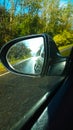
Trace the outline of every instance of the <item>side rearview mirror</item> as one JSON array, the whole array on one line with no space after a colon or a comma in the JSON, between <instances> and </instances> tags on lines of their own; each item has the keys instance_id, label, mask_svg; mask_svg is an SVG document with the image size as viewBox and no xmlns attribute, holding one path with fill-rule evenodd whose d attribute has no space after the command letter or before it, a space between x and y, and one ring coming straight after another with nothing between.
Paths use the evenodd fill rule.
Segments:
<instances>
[{"instance_id":1,"label":"side rearview mirror","mask_svg":"<svg viewBox=\"0 0 73 130\"><path fill-rule=\"evenodd\" d=\"M1 49L0 56L2 62L8 70L17 74L28 76L39 76L50 75L55 76L60 75L62 74L65 67L66 62L66 58L61 56L55 43L51 37L49 35L45 34L37 34L39 35L34 35L26 36L18 38L15 39L9 42Z\"/></svg>"},{"instance_id":2,"label":"side rearview mirror","mask_svg":"<svg viewBox=\"0 0 73 130\"><path fill-rule=\"evenodd\" d=\"M11 71L18 74L27 75L36 76L36 75L38 76L43 75L46 71L45 72L46 65L47 55L46 51L47 45L47 35L43 34L41 35L30 35L32 36L18 38L11 41L2 48L1 53L1 60L6 67Z\"/></svg>"}]
</instances>

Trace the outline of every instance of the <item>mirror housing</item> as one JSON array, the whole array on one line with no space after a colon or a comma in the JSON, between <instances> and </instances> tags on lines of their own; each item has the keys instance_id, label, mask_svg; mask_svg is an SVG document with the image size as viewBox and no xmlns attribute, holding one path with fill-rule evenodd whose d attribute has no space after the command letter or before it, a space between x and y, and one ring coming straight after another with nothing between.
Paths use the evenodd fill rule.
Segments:
<instances>
[{"instance_id":1,"label":"mirror housing","mask_svg":"<svg viewBox=\"0 0 73 130\"><path fill-rule=\"evenodd\" d=\"M31 35L17 38L9 42L4 46L2 48L0 52L0 57L2 62L7 69L14 73L21 75L28 76L39 77L47 75L54 76L59 76L64 75L64 71L66 63L66 57L62 57L55 43L51 37L47 34L38 34L36 35Z\"/></svg>"}]
</instances>

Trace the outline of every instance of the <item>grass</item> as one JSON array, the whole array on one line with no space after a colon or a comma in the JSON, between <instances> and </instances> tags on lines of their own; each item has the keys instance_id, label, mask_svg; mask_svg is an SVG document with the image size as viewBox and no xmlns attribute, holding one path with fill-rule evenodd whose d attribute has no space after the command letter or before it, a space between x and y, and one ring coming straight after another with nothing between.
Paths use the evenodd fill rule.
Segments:
<instances>
[{"instance_id":1,"label":"grass","mask_svg":"<svg viewBox=\"0 0 73 130\"><path fill-rule=\"evenodd\" d=\"M69 56L71 51L71 48L69 48L69 49L64 51L60 51L61 55L64 56Z\"/></svg>"},{"instance_id":2,"label":"grass","mask_svg":"<svg viewBox=\"0 0 73 130\"><path fill-rule=\"evenodd\" d=\"M63 47L59 47L60 52L63 56L68 56L70 53L71 48L73 46L73 44L70 45L64 46ZM0 61L0 75L8 71L7 70ZM64 50L65 48L66 50ZM15 63L13 62L13 63ZM69 49L68 49L69 48ZM63 50L64 50L64 51Z\"/></svg>"},{"instance_id":3,"label":"grass","mask_svg":"<svg viewBox=\"0 0 73 130\"><path fill-rule=\"evenodd\" d=\"M73 45L72 43L71 45L63 46L64 47L59 47L59 50L62 56L69 56L71 49ZM63 52L63 50L64 50L64 51Z\"/></svg>"},{"instance_id":4,"label":"grass","mask_svg":"<svg viewBox=\"0 0 73 130\"><path fill-rule=\"evenodd\" d=\"M6 72L7 72L7 70L0 61L0 75Z\"/></svg>"},{"instance_id":5,"label":"grass","mask_svg":"<svg viewBox=\"0 0 73 130\"><path fill-rule=\"evenodd\" d=\"M70 45L59 47L59 49L60 51L71 47L73 46L73 44L70 44Z\"/></svg>"},{"instance_id":6,"label":"grass","mask_svg":"<svg viewBox=\"0 0 73 130\"><path fill-rule=\"evenodd\" d=\"M8 71L0 61L0 75ZM19 60L11 59L13 60L9 63L13 65L20 62L20 61L24 61L22 60L26 59L30 57L25 57L22 59L17 59Z\"/></svg>"},{"instance_id":7,"label":"grass","mask_svg":"<svg viewBox=\"0 0 73 130\"><path fill-rule=\"evenodd\" d=\"M29 56L25 56L17 59L15 58L10 59L10 61L9 61L11 65L13 65L25 60L28 58L29 58Z\"/></svg>"}]
</instances>

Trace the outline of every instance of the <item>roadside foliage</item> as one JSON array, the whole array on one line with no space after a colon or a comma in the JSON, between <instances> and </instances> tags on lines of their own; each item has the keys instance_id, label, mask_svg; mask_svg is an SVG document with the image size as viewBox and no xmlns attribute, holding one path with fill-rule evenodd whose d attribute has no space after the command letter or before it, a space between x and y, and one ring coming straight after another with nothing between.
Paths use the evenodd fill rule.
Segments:
<instances>
[{"instance_id":1,"label":"roadside foliage","mask_svg":"<svg viewBox=\"0 0 73 130\"><path fill-rule=\"evenodd\" d=\"M72 4L70 0L69 1L62 4L60 0L29 0L31 1L23 0L2 0L4 1L0 2L0 47L10 40L20 36L23 36L37 33L44 33L44 32L49 34L53 37L55 41L58 46L62 46L67 45L73 43L73 2Z\"/></svg>"}]
</instances>

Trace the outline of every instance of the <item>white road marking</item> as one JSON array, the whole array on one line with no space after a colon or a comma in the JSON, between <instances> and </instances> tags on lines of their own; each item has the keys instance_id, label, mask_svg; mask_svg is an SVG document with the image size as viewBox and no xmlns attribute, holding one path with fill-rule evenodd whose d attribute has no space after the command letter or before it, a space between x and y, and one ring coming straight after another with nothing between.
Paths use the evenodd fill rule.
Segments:
<instances>
[{"instance_id":1,"label":"white road marking","mask_svg":"<svg viewBox=\"0 0 73 130\"><path fill-rule=\"evenodd\" d=\"M7 72L5 73L0 75L1 76L3 76L11 72Z\"/></svg>"}]
</instances>

